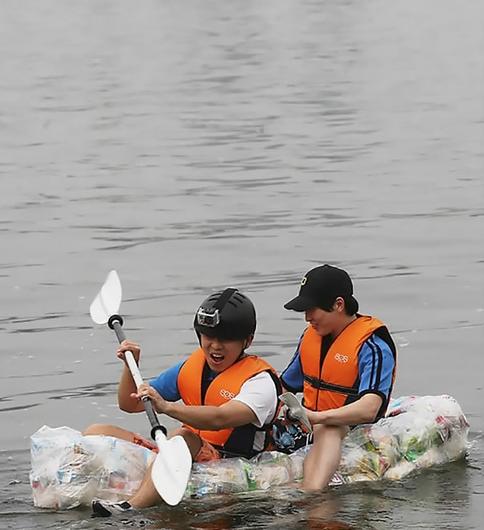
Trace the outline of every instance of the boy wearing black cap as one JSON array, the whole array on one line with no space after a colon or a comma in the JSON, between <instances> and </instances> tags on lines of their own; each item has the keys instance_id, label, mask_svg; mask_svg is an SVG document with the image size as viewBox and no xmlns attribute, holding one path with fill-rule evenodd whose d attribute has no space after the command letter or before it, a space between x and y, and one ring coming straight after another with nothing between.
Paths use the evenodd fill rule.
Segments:
<instances>
[{"instance_id":1,"label":"boy wearing black cap","mask_svg":"<svg viewBox=\"0 0 484 530\"><path fill-rule=\"evenodd\" d=\"M294 393L303 392L303 401L309 420L314 426L314 443L304 462L304 475L303 488L310 490L320 490L326 486L339 466L342 441L350 426L373 422L384 416L388 404L394 381L396 360L396 347L386 326L376 318L358 314L358 303L353 294L353 284L346 271L326 264L310 270L302 279L298 296L284 305L286 309L303 312L308 325L301 337L295 354L281 376L284 387Z\"/></svg>"}]
</instances>

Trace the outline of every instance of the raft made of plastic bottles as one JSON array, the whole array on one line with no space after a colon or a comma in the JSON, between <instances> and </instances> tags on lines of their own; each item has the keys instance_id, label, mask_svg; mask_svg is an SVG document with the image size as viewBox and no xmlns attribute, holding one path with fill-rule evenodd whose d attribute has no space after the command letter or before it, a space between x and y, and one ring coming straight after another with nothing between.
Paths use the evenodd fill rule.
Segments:
<instances>
[{"instance_id":1,"label":"raft made of plastic bottles","mask_svg":"<svg viewBox=\"0 0 484 530\"><path fill-rule=\"evenodd\" d=\"M355 482L386 479L397 480L418 469L439 465L462 458L467 453L469 424L457 401L449 395L435 396L404 396L391 401L386 417L373 424L360 425L351 430L344 440L341 463L330 485L338 485ZM137 490L154 454L147 449L125 441L106 436L84 436L79 432L68 427L51 428L44 426L31 436L31 468L30 478L35 506L53 509L67 509L89 504L94 497L114 501L126 499ZM268 489L301 480L303 475L303 462L308 446L289 454L274 451L262 453L252 459L230 458L194 465L185 495L187 499L212 494L226 494Z\"/></svg>"}]
</instances>

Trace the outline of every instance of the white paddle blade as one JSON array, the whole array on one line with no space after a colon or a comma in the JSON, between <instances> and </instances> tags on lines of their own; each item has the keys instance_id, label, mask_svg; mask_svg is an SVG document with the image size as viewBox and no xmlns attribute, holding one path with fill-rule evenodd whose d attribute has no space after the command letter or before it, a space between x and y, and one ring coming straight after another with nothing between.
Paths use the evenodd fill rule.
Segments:
<instances>
[{"instance_id":1,"label":"white paddle blade","mask_svg":"<svg viewBox=\"0 0 484 530\"><path fill-rule=\"evenodd\" d=\"M113 314L117 314L121 303L122 293L122 289L119 277L116 271L112 269L109 273L103 286L90 306L90 314L93 321L97 324L105 324Z\"/></svg>"},{"instance_id":2,"label":"white paddle blade","mask_svg":"<svg viewBox=\"0 0 484 530\"><path fill-rule=\"evenodd\" d=\"M288 408L291 416L300 423L307 432L312 432L312 426L310 422L304 409L297 398L293 393L288 392L280 395L279 398Z\"/></svg>"},{"instance_id":3,"label":"white paddle blade","mask_svg":"<svg viewBox=\"0 0 484 530\"><path fill-rule=\"evenodd\" d=\"M192 464L192 458L188 447L183 437L177 435L167 441L162 433L157 433L156 440L159 451L153 464L151 477L154 485L161 498L168 504L172 506L176 505L182 500L189 480Z\"/></svg>"}]
</instances>

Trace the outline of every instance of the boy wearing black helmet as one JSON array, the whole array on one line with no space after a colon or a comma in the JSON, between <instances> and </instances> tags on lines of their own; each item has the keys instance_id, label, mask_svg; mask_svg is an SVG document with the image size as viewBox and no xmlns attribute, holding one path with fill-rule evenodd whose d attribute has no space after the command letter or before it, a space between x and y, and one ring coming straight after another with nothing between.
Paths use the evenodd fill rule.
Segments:
<instances>
[{"instance_id":1,"label":"boy wearing black helmet","mask_svg":"<svg viewBox=\"0 0 484 530\"><path fill-rule=\"evenodd\" d=\"M214 293L202 302L195 315L194 326L200 345L187 359L178 363L138 389L133 381L128 368L125 363L118 390L118 402L121 409L127 412L140 412L144 410L142 398L148 395L158 413L166 414L184 424L171 435L179 434L183 436L195 461L200 462L232 456L243 456L249 458L266 449L270 441L271 425L277 413L277 403L281 388L277 373L267 362L254 355L248 355L244 352L252 343L256 326L256 314L252 302L237 289L229 288L221 292ZM161 501L148 474L139 490L128 502L113 504L97 501L93 502L93 510L100 515L108 516L113 511L126 511L132 507L141 508L156 504ZM84 434L103 434L117 437L155 449L154 444L136 434L111 425L91 425ZM117 356L124 360L124 352L131 351L138 363L140 355L140 346L126 339L117 350Z\"/></svg>"}]
</instances>

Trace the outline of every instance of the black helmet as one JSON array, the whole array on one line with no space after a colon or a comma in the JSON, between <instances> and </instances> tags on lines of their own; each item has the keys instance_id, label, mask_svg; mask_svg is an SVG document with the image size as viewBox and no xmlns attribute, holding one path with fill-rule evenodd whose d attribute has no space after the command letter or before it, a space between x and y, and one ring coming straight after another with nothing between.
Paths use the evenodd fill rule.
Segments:
<instances>
[{"instance_id":1,"label":"black helmet","mask_svg":"<svg viewBox=\"0 0 484 530\"><path fill-rule=\"evenodd\" d=\"M254 334L256 327L256 316L255 309L251 301L244 295L236 289L232 288L228 288L223 291L214 293L204 300L195 315L194 324L194 328L198 336L202 334L224 340L240 340L245 339Z\"/></svg>"}]
</instances>

